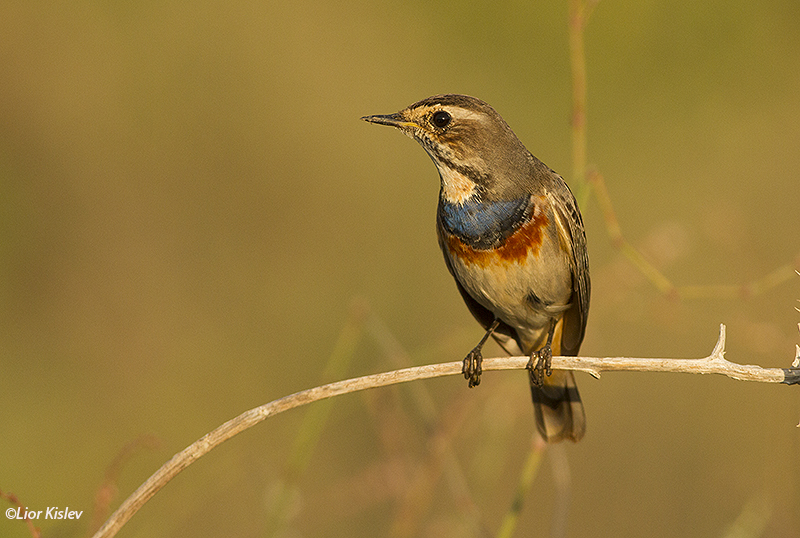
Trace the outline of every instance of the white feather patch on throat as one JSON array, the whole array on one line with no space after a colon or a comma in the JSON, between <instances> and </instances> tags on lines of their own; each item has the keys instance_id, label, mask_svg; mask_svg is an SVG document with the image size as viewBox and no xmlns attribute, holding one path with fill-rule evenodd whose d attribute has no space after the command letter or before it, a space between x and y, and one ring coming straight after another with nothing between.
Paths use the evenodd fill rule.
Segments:
<instances>
[{"instance_id":1,"label":"white feather patch on throat","mask_svg":"<svg viewBox=\"0 0 800 538\"><path fill-rule=\"evenodd\" d=\"M463 204L475 193L476 185L473 181L462 174L445 165L436 164L440 174L444 198L447 202L457 204Z\"/></svg>"}]
</instances>

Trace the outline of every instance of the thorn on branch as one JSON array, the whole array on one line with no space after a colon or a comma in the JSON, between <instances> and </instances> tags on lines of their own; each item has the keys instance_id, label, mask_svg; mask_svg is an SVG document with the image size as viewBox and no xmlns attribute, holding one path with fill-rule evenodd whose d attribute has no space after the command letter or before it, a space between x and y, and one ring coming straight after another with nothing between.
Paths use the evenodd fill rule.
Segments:
<instances>
[{"instance_id":1,"label":"thorn on branch","mask_svg":"<svg viewBox=\"0 0 800 538\"><path fill-rule=\"evenodd\" d=\"M726 337L726 327L724 324L720 324L720 330L718 340L715 346L709 359L720 359L724 360L725 347Z\"/></svg>"},{"instance_id":2,"label":"thorn on branch","mask_svg":"<svg viewBox=\"0 0 800 538\"><path fill-rule=\"evenodd\" d=\"M792 363L792 368L784 369L784 376L785 378L783 382L785 384L800 384L800 345L796 345L796 355L794 360ZM798 323L798 329L800 332L800 323ZM800 422L797 426L800 427Z\"/></svg>"}]
</instances>

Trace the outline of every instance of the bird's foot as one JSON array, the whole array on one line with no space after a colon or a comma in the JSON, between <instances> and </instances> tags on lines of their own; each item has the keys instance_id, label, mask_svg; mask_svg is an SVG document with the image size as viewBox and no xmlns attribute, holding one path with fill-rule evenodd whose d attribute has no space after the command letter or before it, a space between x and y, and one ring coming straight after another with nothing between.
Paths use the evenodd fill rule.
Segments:
<instances>
[{"instance_id":1,"label":"bird's foot","mask_svg":"<svg viewBox=\"0 0 800 538\"><path fill-rule=\"evenodd\" d=\"M481 346L479 345L469 352L463 361L462 373L467 381L468 379L470 389L480 384L480 376L482 372L482 368L481 364L483 359L481 351Z\"/></svg>"},{"instance_id":2,"label":"bird's foot","mask_svg":"<svg viewBox=\"0 0 800 538\"><path fill-rule=\"evenodd\" d=\"M552 358L552 350L551 346L548 342L544 347L532 353L529 361L526 367L529 373L530 381L532 386L542 387L544 383L544 377L552 374L551 366Z\"/></svg>"}]
</instances>

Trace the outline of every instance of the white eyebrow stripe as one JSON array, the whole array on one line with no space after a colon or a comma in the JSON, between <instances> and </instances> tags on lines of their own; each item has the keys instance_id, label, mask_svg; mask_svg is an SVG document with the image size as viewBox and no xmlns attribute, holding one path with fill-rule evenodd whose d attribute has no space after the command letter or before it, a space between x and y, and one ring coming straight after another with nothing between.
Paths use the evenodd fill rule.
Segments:
<instances>
[{"instance_id":1,"label":"white eyebrow stripe","mask_svg":"<svg viewBox=\"0 0 800 538\"><path fill-rule=\"evenodd\" d=\"M452 115L452 117L456 119L469 120L477 120L486 116L481 112L472 110L468 110L460 107L452 106L446 106L442 108Z\"/></svg>"}]
</instances>

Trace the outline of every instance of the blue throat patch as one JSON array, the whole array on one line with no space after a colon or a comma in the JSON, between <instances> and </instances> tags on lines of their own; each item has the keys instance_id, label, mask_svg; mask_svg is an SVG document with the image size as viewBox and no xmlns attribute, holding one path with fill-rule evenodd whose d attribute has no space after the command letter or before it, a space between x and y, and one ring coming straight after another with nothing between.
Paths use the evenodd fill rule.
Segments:
<instances>
[{"instance_id":1,"label":"blue throat patch","mask_svg":"<svg viewBox=\"0 0 800 538\"><path fill-rule=\"evenodd\" d=\"M517 229L529 219L529 213L528 209L531 205L530 197L525 197L515 200L486 202L478 200L474 196L461 204L450 203L440 198L438 210L438 218L443 228L448 232L456 236L464 242L474 248L483 250L498 246Z\"/></svg>"}]
</instances>

